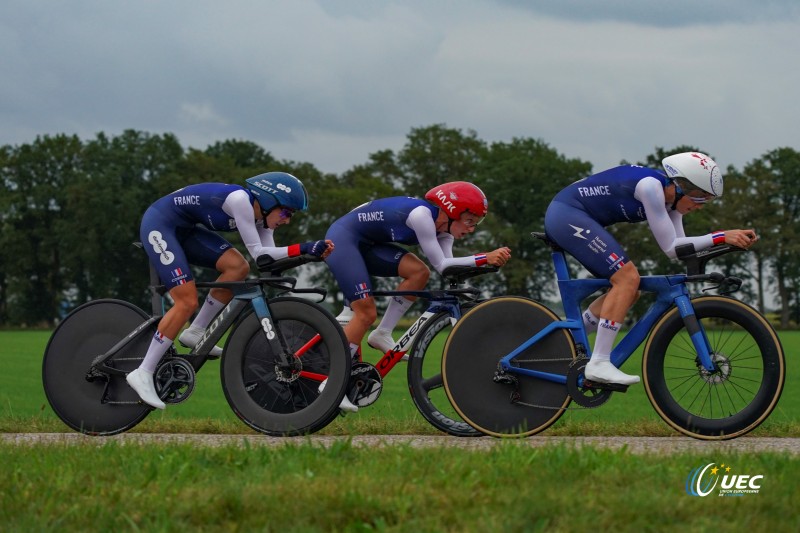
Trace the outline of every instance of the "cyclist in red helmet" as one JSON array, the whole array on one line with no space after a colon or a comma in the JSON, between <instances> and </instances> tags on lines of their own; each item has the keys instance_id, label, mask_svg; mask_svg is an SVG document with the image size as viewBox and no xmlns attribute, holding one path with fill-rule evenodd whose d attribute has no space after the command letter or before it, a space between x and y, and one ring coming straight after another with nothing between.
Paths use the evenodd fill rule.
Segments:
<instances>
[{"instance_id":1,"label":"cyclist in red helmet","mask_svg":"<svg viewBox=\"0 0 800 533\"><path fill-rule=\"evenodd\" d=\"M452 248L454 241L473 233L488 211L488 202L483 192L471 182L455 181L434 187L421 199L410 197L393 197L375 200L359 206L333 223L325 238L336 242L336 248L326 260L353 314L342 321L346 323L344 330L355 355L366 332L377 317L370 276L403 278L396 290L422 290L428 282L430 270L417 256L398 244L418 244L432 266L439 272L452 265L488 265L503 266L510 258L511 253L508 247L464 257L453 257ZM393 297L378 327L368 338L368 344L384 353L395 346L391 334L398 321L413 302L413 297Z\"/></svg>"}]
</instances>

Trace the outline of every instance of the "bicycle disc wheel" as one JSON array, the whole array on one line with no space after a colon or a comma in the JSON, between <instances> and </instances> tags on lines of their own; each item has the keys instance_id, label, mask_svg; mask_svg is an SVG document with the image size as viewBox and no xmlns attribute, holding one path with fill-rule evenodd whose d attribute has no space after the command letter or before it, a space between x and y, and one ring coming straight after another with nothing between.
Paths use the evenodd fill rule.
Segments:
<instances>
[{"instance_id":1,"label":"bicycle disc wheel","mask_svg":"<svg viewBox=\"0 0 800 533\"><path fill-rule=\"evenodd\" d=\"M113 435L130 429L147 416L151 409L140 403L138 395L130 387L123 376L109 375L107 379L97 378L90 382L86 377L93 360L113 347L147 319L148 315L137 307L124 301L105 299L90 302L79 307L67 316L52 334L45 351L43 361L43 385L47 399L57 416L72 429L90 435ZM156 327L154 323L152 332L142 334L130 342L119 354L115 355L112 363L115 367L126 372L133 370L141 363Z\"/></svg>"},{"instance_id":2,"label":"bicycle disc wheel","mask_svg":"<svg viewBox=\"0 0 800 533\"><path fill-rule=\"evenodd\" d=\"M348 344L343 332L333 316L323 308L306 300L286 297L268 300L274 325L284 336L289 352L295 355L299 364L295 372L279 368L279 356L273 351L255 314L250 312L236 325L227 342L221 368L222 385L226 398L236 415L249 426L258 431L272 436L289 436L313 433L323 428L336 417L349 380L351 363ZM325 378L327 382L320 393L320 385Z\"/></svg>"},{"instance_id":3,"label":"bicycle disc wheel","mask_svg":"<svg viewBox=\"0 0 800 533\"><path fill-rule=\"evenodd\" d=\"M691 437L707 440L731 439L745 434L760 425L770 414L779 400L785 377L785 361L780 341L769 323L754 309L735 299L718 296L693 298L692 305L710 343L712 357L719 370L709 373L701 365L677 308L669 310L655 326L644 349L643 368L645 390L655 410L673 428Z\"/></svg>"},{"instance_id":4,"label":"bicycle disc wheel","mask_svg":"<svg viewBox=\"0 0 800 533\"><path fill-rule=\"evenodd\" d=\"M443 381L448 398L460 416L471 425L482 432L497 437L524 437L543 431L560 417L571 400L565 384L514 374L505 374L516 378L516 383L497 383L493 379L501 358L510 353L549 324L559 320L558 316L540 303L521 297L500 297L485 301L468 312L455 326L445 345L442 365ZM513 361L514 366L567 376L570 363L576 356L575 344L565 329L557 329L521 353Z\"/></svg>"},{"instance_id":5,"label":"bicycle disc wheel","mask_svg":"<svg viewBox=\"0 0 800 533\"><path fill-rule=\"evenodd\" d=\"M447 313L441 312L432 316L426 321L417 334L417 339L410 350L407 370L409 390L414 404L425 419L439 430L454 436L465 437L483 436L483 434L465 422L452 407L443 388L441 365L444 345L452 330L454 319Z\"/></svg>"}]
</instances>

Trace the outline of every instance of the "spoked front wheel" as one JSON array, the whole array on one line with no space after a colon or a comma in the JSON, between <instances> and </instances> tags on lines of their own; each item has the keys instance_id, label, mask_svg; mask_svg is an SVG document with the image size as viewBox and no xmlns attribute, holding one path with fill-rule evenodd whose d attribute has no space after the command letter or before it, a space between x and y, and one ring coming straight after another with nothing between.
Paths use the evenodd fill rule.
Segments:
<instances>
[{"instance_id":1,"label":"spoked front wheel","mask_svg":"<svg viewBox=\"0 0 800 533\"><path fill-rule=\"evenodd\" d=\"M237 416L249 426L262 433L277 436L303 435L318 431L331 422L339 412L339 405L346 391L350 375L351 362L347 341L341 328L333 316L323 308L304 299L286 297L268 300L273 324L262 328L255 313L249 313L236 325L227 342L221 368L222 385L226 398ZM295 359L289 368L281 364L279 355L272 350L266 335L274 335L273 325L282 333L288 351Z\"/></svg>"},{"instance_id":2,"label":"spoked front wheel","mask_svg":"<svg viewBox=\"0 0 800 533\"><path fill-rule=\"evenodd\" d=\"M465 422L452 407L444 391L441 367L443 349L446 341L452 330L455 320L449 313L441 312L429 317L417 334L417 339L410 350L407 373L409 389L413 401L419 411L428 422L441 431L455 436L466 437L483 436L483 434Z\"/></svg>"},{"instance_id":3,"label":"spoked front wheel","mask_svg":"<svg viewBox=\"0 0 800 533\"><path fill-rule=\"evenodd\" d=\"M442 365L443 381L448 398L459 415L472 426L484 433L499 437L525 437L542 431L554 423L564 412L571 400L565 383L516 374L499 372L499 361L547 326L560 319L556 314L540 303L522 297L498 297L486 301L476 306L457 322L446 343ZM538 342L519 353L512 362L513 366L565 377L576 354L575 344L566 329L555 329Z\"/></svg>"},{"instance_id":4,"label":"spoked front wheel","mask_svg":"<svg viewBox=\"0 0 800 533\"><path fill-rule=\"evenodd\" d=\"M776 334L764 317L750 307L735 299L718 296L693 298L692 305L709 342L716 371L710 372L702 366L677 308L666 313L655 326L644 350L643 373L646 392L656 411L673 428L691 437L707 440L731 439L746 434L762 423L774 409L781 394L785 377L785 362L781 344Z\"/></svg>"},{"instance_id":5,"label":"spoked front wheel","mask_svg":"<svg viewBox=\"0 0 800 533\"><path fill-rule=\"evenodd\" d=\"M92 435L113 435L130 429L147 416L151 408L141 403L139 397L127 383L123 374L89 374L92 362L124 339L149 317L133 304L118 300L105 299L90 302L79 307L67 316L52 334L45 351L43 362L43 384L47 399L57 416L73 430ZM126 373L135 369L141 363L157 325L153 323L152 330L138 335L107 363Z\"/></svg>"}]
</instances>

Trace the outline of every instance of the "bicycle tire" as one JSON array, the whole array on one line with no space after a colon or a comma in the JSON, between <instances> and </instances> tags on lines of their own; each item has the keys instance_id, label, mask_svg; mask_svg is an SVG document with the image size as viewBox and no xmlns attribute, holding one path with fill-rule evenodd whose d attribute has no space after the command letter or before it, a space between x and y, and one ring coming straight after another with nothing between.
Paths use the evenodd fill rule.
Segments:
<instances>
[{"instance_id":1,"label":"bicycle tire","mask_svg":"<svg viewBox=\"0 0 800 533\"><path fill-rule=\"evenodd\" d=\"M457 322L446 342L442 364L443 381L448 398L459 415L473 427L486 434L497 437L525 437L544 431L560 418L571 401L566 385L515 374L517 385L495 382L493 378L501 358L512 351L552 322L560 320L558 316L542 304L526 298L505 296L491 299L476 306ZM566 375L570 364L577 354L574 342L567 330L556 329L538 343L521 352L514 362L515 366ZM512 401L512 395L515 391L519 393L519 401Z\"/></svg>"},{"instance_id":2,"label":"bicycle tire","mask_svg":"<svg viewBox=\"0 0 800 533\"><path fill-rule=\"evenodd\" d=\"M443 348L447 338L451 333L454 321L453 317L447 312L438 312L423 324L409 352L407 375L409 390L413 403L425 420L442 432L459 437L479 437L485 435L461 419L450 403L443 388L441 365L442 354L438 349L439 345ZM467 305L462 305L462 311L467 311Z\"/></svg>"},{"instance_id":3,"label":"bicycle tire","mask_svg":"<svg viewBox=\"0 0 800 533\"><path fill-rule=\"evenodd\" d=\"M291 436L311 434L328 425L339 414L339 405L346 391L350 375L351 361L348 344L340 325L327 310L306 300L292 297L282 297L268 300L273 323L284 335L289 350L294 353L319 333L321 340L301 356L304 371L327 376L328 380L322 392L318 392L320 380L300 376L291 382L281 381L275 363L277 355L272 351L255 313L249 312L236 324L227 341L221 368L222 387L226 398L233 411L245 424L259 432L274 436Z\"/></svg>"},{"instance_id":4,"label":"bicycle tire","mask_svg":"<svg viewBox=\"0 0 800 533\"><path fill-rule=\"evenodd\" d=\"M720 370L712 375L699 368L696 353L677 308L670 309L654 327L645 346L643 358L643 374L646 393L658 415L677 431L694 438L705 440L724 440L739 437L753 430L765 420L774 409L781 395L785 378L785 360L780 340L773 329L763 316L751 307L735 299L721 296L703 296L692 300L696 316L703 327Z\"/></svg>"},{"instance_id":5,"label":"bicycle tire","mask_svg":"<svg viewBox=\"0 0 800 533\"><path fill-rule=\"evenodd\" d=\"M43 385L48 402L58 417L72 429L88 435L113 435L131 429L148 415L152 409L140 403L140 398L126 382L124 376L109 375L107 398L123 404L101 403L106 383L104 379L87 380L86 375L94 359L112 348L146 320L149 316L136 306L120 300L102 299L83 304L67 316L54 331L45 350L42 369ZM157 324L153 324L153 331L149 334L141 334L113 358L115 367L128 372L138 367L145 354Z\"/></svg>"}]
</instances>

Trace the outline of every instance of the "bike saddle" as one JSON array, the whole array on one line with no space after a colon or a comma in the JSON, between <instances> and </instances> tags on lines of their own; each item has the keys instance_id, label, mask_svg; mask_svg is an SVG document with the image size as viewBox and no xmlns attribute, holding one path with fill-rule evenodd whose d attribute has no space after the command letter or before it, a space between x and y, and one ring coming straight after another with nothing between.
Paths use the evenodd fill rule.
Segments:
<instances>
[{"instance_id":1,"label":"bike saddle","mask_svg":"<svg viewBox=\"0 0 800 533\"><path fill-rule=\"evenodd\" d=\"M564 251L561 247L553 241L543 232L532 232L531 235L533 237L543 241L546 244L554 251Z\"/></svg>"}]
</instances>

